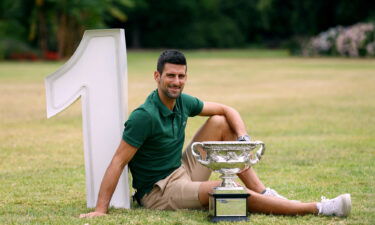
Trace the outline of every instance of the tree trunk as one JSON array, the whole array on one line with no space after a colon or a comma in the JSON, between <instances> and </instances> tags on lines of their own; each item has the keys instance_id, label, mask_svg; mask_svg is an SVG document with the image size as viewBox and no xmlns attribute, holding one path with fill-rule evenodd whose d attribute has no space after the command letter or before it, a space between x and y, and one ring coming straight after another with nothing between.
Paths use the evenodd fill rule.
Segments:
<instances>
[{"instance_id":1,"label":"tree trunk","mask_svg":"<svg viewBox=\"0 0 375 225\"><path fill-rule=\"evenodd\" d=\"M39 43L40 48L43 54L48 51L48 43L47 32L47 28L46 23L45 16L42 9L39 6L38 8L37 15L39 23L38 29Z\"/></svg>"},{"instance_id":2,"label":"tree trunk","mask_svg":"<svg viewBox=\"0 0 375 225\"><path fill-rule=\"evenodd\" d=\"M64 52L66 44L66 40L65 38L67 30L67 17L65 13L61 13L61 14L59 17L59 23L57 32L58 50L58 54L59 58L65 57Z\"/></svg>"},{"instance_id":3,"label":"tree trunk","mask_svg":"<svg viewBox=\"0 0 375 225\"><path fill-rule=\"evenodd\" d=\"M69 57L74 53L82 37L84 31L84 27L77 22L74 18L69 17L64 13L62 13L59 20L59 24L57 33L58 47L58 52L59 56L64 58Z\"/></svg>"}]
</instances>

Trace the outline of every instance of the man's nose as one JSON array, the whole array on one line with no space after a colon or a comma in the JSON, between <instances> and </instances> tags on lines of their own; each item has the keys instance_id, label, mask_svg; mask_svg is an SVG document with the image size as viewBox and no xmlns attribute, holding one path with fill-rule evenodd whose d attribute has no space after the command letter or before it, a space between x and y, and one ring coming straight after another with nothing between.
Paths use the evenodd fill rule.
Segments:
<instances>
[{"instance_id":1,"label":"man's nose","mask_svg":"<svg viewBox=\"0 0 375 225\"><path fill-rule=\"evenodd\" d=\"M175 76L172 81L174 84L180 84L182 80L183 79L181 79L177 76Z\"/></svg>"}]
</instances>

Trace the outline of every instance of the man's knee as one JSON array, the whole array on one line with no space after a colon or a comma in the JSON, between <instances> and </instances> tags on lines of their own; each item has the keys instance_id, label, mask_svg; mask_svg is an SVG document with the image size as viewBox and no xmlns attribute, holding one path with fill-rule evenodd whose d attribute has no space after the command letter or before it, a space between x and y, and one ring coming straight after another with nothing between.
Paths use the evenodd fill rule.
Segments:
<instances>
[{"instance_id":1,"label":"man's knee","mask_svg":"<svg viewBox=\"0 0 375 225\"><path fill-rule=\"evenodd\" d=\"M209 123L216 127L221 128L229 128L229 125L225 116L219 115L213 115L215 116L211 116L208 120L208 124Z\"/></svg>"},{"instance_id":2,"label":"man's knee","mask_svg":"<svg viewBox=\"0 0 375 225\"><path fill-rule=\"evenodd\" d=\"M237 139L236 135L231 128L225 116L218 115L214 115L209 118L203 126L194 137L193 142L196 141L232 141Z\"/></svg>"},{"instance_id":3,"label":"man's knee","mask_svg":"<svg viewBox=\"0 0 375 225\"><path fill-rule=\"evenodd\" d=\"M212 130L219 131L221 134L221 139L226 140L234 140L236 139L236 135L235 134L231 128L225 116L219 115L213 115L215 116L211 116L208 120L208 124L209 123Z\"/></svg>"}]
</instances>

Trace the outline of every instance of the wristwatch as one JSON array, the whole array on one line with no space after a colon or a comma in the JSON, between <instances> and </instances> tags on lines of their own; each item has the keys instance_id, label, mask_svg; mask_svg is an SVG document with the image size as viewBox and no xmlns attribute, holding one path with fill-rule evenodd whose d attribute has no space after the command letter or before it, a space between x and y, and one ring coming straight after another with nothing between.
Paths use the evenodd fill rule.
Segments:
<instances>
[{"instance_id":1,"label":"wristwatch","mask_svg":"<svg viewBox=\"0 0 375 225\"><path fill-rule=\"evenodd\" d=\"M251 139L249 135L245 135L238 137L237 141L250 141Z\"/></svg>"}]
</instances>

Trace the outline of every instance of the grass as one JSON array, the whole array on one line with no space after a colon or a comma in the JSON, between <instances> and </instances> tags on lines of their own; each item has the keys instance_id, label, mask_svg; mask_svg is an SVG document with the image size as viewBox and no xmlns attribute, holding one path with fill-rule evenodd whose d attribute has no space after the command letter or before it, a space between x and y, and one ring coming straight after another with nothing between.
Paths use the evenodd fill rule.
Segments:
<instances>
[{"instance_id":1,"label":"grass","mask_svg":"<svg viewBox=\"0 0 375 225\"><path fill-rule=\"evenodd\" d=\"M251 224L375 224L375 63L374 59L316 58L302 58L288 57L285 52L231 50L223 51L187 51L189 76L185 91L206 101L217 101L237 108L248 126L248 131L255 139L264 141L267 146L267 152L261 163L254 167L264 183L290 198L306 201L318 201L321 195L331 198L343 193L351 193L353 202L352 215L347 218L324 217L311 215L294 217L254 214L250 216ZM194 210L182 210L174 212L149 210L138 207L128 210L111 208L109 216L92 219L79 219L77 215L90 211L86 208L80 101L76 102L67 110L47 121L45 109L44 77L55 71L63 63L29 62L0 62L0 224L209 224L206 211ZM129 92L129 110L138 106L155 87L152 76L158 51L128 52ZM204 118L190 118L186 133L188 142L205 119Z\"/></svg>"}]
</instances>

